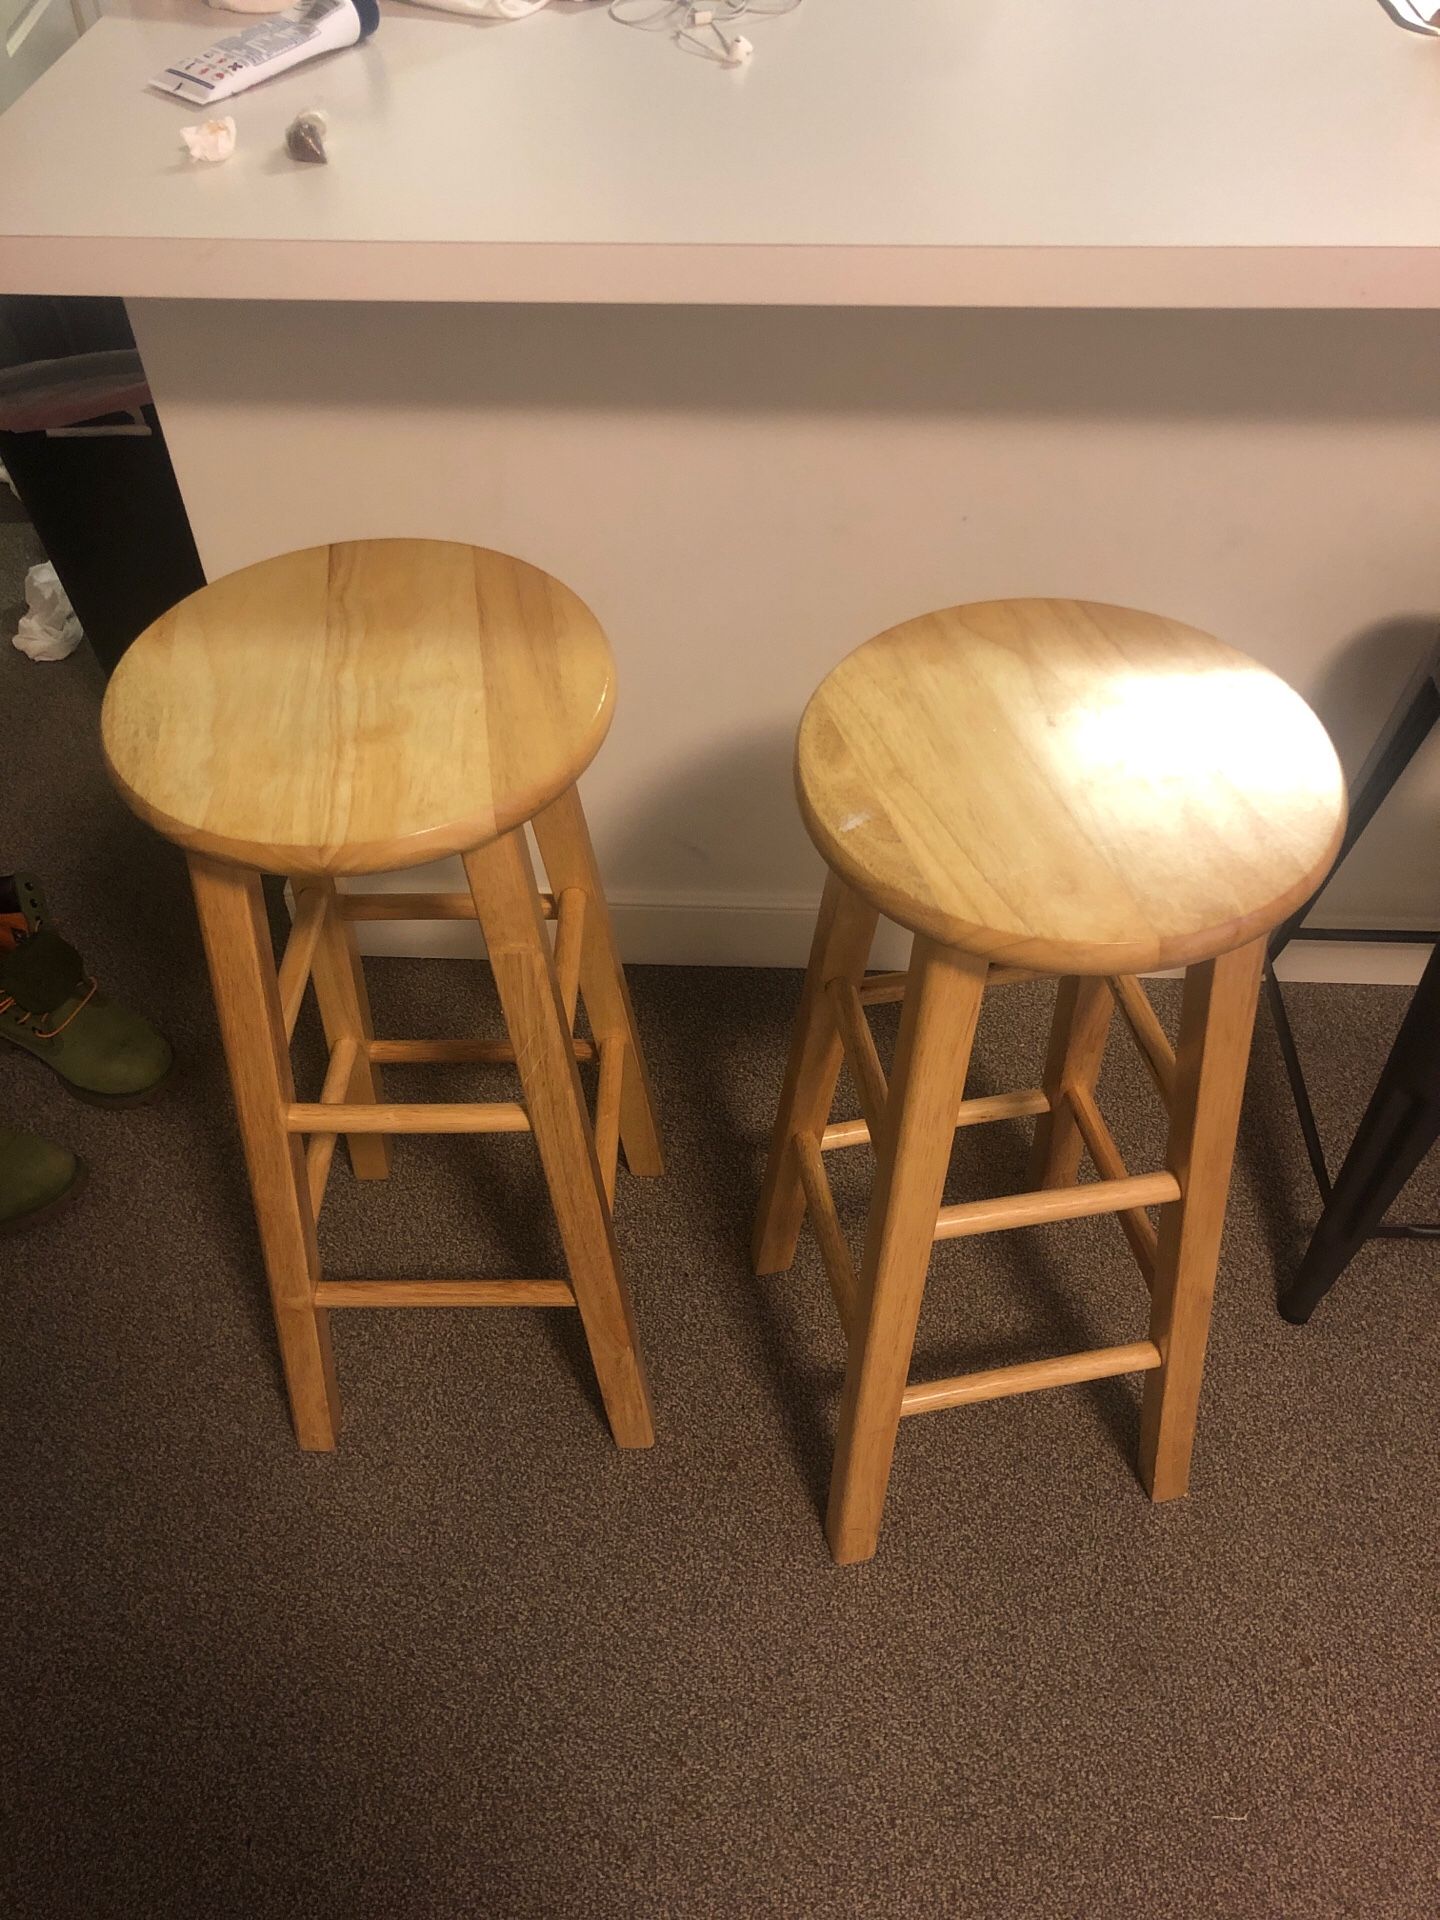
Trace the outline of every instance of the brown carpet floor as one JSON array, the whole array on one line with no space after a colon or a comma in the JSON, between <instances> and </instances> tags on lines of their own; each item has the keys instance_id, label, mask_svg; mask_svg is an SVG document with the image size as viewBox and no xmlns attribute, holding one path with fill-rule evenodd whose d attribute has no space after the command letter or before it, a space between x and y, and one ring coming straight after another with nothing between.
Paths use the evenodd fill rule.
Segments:
<instances>
[{"instance_id":1,"label":"brown carpet floor","mask_svg":"<svg viewBox=\"0 0 1440 1920\"><path fill-rule=\"evenodd\" d=\"M1273 1289L1303 1243L1313 1205L1271 1033L1261 1019L1190 1498L1152 1510L1132 1474L1137 1382L1079 1387L906 1423L879 1558L863 1571L832 1567L819 1528L842 1352L813 1245L783 1279L750 1278L745 1239L799 976L778 972L637 969L634 989L663 1104L671 1171L659 1184L620 1178L619 1227L656 1388L660 1443L642 1455L609 1444L573 1315L419 1313L336 1316L346 1434L331 1458L299 1454L289 1431L200 956L180 862L111 799L97 760L93 663L35 666L0 646L4 859L46 874L57 913L115 992L148 1006L173 1033L184 1065L166 1099L129 1117L86 1109L19 1056L0 1057L0 1113L73 1142L93 1168L90 1190L67 1218L10 1246L0 1285L0 1682L4 1721L0 1905L20 1916L818 1916L1357 1916L1432 1920L1440 1909L1437 1779L1437 1274L1433 1251L1395 1244L1367 1249L1307 1331L1280 1322ZM358 1189L338 1158L322 1234L335 1272L427 1274L558 1270L525 1142L404 1141L388 1187ZM1145 1316L1119 1232L1100 1222L942 1248L927 1297L918 1372L1137 1337ZM1397 991L1308 987L1292 997L1324 1125L1337 1148L1353 1124L1405 1004ZM461 1032L491 1005L478 965L385 961L372 968L378 1019L389 1033ZM1033 1083L1047 995L1025 987L991 996L974 1071L980 1090ZM1018 1174L1022 1133L961 1135L953 1192L995 1191ZM1137 1164L1156 1120L1145 1082L1118 1043L1104 1095ZM14 600L24 532L0 526L0 604ZM865 1156L840 1175L848 1219L858 1228ZM392 1075L403 1096L470 1080ZM1433 1165L1406 1204L1437 1211ZM308 1012L300 1062L317 1071Z\"/></svg>"}]
</instances>

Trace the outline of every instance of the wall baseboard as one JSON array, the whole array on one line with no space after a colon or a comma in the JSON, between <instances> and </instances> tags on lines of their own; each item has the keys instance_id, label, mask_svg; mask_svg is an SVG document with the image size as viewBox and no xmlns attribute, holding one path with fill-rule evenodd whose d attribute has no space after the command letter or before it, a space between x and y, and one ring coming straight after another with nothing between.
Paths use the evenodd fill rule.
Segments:
<instances>
[{"instance_id":1,"label":"wall baseboard","mask_svg":"<svg viewBox=\"0 0 1440 1920\"><path fill-rule=\"evenodd\" d=\"M625 963L730 967L803 967L808 957L817 901L790 904L740 899L654 901L611 894L609 904ZM461 922L366 922L357 928L362 953L377 955L443 957L475 957L483 951L476 928ZM884 967L905 965L911 938L900 929L883 924L877 935L874 965ZM379 890L390 875L376 878L373 890Z\"/></svg>"},{"instance_id":2,"label":"wall baseboard","mask_svg":"<svg viewBox=\"0 0 1440 1920\"><path fill-rule=\"evenodd\" d=\"M817 901L777 901L739 897L642 899L619 892L610 902L622 955L627 963L727 967L803 967L808 956ZM1282 957L1277 971L1283 980L1386 985L1417 984L1431 949L1417 937L1416 944L1295 941ZM410 957L476 957L483 951L475 927L459 922L420 923L368 922L358 928L362 953ZM878 967L903 967L908 955L909 935L882 922L871 963ZM413 876L379 876L369 886L414 886ZM458 886L464 882L438 871L426 884Z\"/></svg>"},{"instance_id":3,"label":"wall baseboard","mask_svg":"<svg viewBox=\"0 0 1440 1920\"><path fill-rule=\"evenodd\" d=\"M1416 943L1321 941L1295 941L1278 960L1275 973L1283 981L1347 983L1395 986L1417 986L1429 958L1432 946L1417 937Z\"/></svg>"}]
</instances>

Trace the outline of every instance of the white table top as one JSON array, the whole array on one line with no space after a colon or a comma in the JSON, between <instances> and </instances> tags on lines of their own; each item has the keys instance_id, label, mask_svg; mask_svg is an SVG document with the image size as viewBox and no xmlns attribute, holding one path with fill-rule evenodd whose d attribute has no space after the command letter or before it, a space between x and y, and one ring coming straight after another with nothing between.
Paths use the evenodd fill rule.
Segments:
<instances>
[{"instance_id":1,"label":"white table top","mask_svg":"<svg viewBox=\"0 0 1440 1920\"><path fill-rule=\"evenodd\" d=\"M1398 31L1374 0L810 0L794 15L753 25L754 63L733 73L610 21L603 6L560 6L520 23L492 25L392 5L372 42L313 63L227 103L241 130L237 156L218 168L188 162L177 134L196 112L143 90L147 76L244 22L162 0L162 17L105 19L0 120L0 290L181 297L1160 306L1440 306L1440 43ZM332 164L305 168L280 152L284 123L311 103L330 113Z\"/></svg>"}]
</instances>

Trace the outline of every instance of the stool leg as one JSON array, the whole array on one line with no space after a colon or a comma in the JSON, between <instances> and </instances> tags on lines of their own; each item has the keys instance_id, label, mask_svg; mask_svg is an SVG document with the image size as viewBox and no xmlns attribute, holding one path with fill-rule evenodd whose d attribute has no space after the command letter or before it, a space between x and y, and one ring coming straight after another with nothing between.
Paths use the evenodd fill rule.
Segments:
<instances>
[{"instance_id":1,"label":"stool leg","mask_svg":"<svg viewBox=\"0 0 1440 1920\"><path fill-rule=\"evenodd\" d=\"M985 962L916 937L866 1234L861 1292L866 1304L863 1328L848 1355L826 1531L835 1560L843 1565L867 1561L875 1552L920 1307L986 975Z\"/></svg>"},{"instance_id":2,"label":"stool leg","mask_svg":"<svg viewBox=\"0 0 1440 1920\"><path fill-rule=\"evenodd\" d=\"M554 893L578 886L586 895L581 951L580 991L595 1040L622 1040L624 1045L620 1111L620 1134L627 1167L634 1175L653 1176L663 1173L662 1150L655 1117L655 1104L627 983L616 945L609 911L577 788L572 787L533 818L531 825Z\"/></svg>"},{"instance_id":3,"label":"stool leg","mask_svg":"<svg viewBox=\"0 0 1440 1920\"><path fill-rule=\"evenodd\" d=\"M338 912L338 892L331 880L318 883L331 895L331 905L315 953L312 976L326 1039L332 1051L338 1040L345 1036L357 1042L357 1057L346 1098L353 1103L376 1104L383 1099L378 1072L367 1057L366 1048L375 1035L354 926ZM345 1137L353 1175L360 1180L384 1179L390 1172L390 1141L386 1135L354 1134Z\"/></svg>"},{"instance_id":4,"label":"stool leg","mask_svg":"<svg viewBox=\"0 0 1440 1920\"><path fill-rule=\"evenodd\" d=\"M792 1264L806 1205L793 1143L797 1134L807 1133L818 1137L827 1124L844 1052L826 987L833 978L857 984L864 973L878 918L877 912L832 873L826 879L763 1180L752 1245L752 1265L757 1276L781 1272Z\"/></svg>"},{"instance_id":5,"label":"stool leg","mask_svg":"<svg viewBox=\"0 0 1440 1920\"><path fill-rule=\"evenodd\" d=\"M622 1275L611 1220L523 829L517 829L463 859L516 1058L530 1121L547 1182L600 1389L615 1440L621 1447L649 1447L654 1437L647 1383L629 1294Z\"/></svg>"},{"instance_id":6,"label":"stool leg","mask_svg":"<svg viewBox=\"0 0 1440 1920\"><path fill-rule=\"evenodd\" d=\"M1027 1185L1033 1190L1075 1183L1083 1150L1083 1140L1062 1090L1074 1084L1093 1094L1104 1055L1113 1012L1113 996L1105 978L1065 976L1059 983L1043 1082L1052 1109L1037 1120Z\"/></svg>"},{"instance_id":7,"label":"stool leg","mask_svg":"<svg viewBox=\"0 0 1440 1920\"><path fill-rule=\"evenodd\" d=\"M1166 1164L1179 1181L1182 1196L1161 1211L1149 1334L1163 1356L1161 1368L1147 1373L1142 1405L1139 1468L1142 1481L1155 1501L1183 1496L1187 1487L1212 1302L1265 945L1263 939L1187 971L1184 986Z\"/></svg>"},{"instance_id":8,"label":"stool leg","mask_svg":"<svg viewBox=\"0 0 1440 1920\"><path fill-rule=\"evenodd\" d=\"M259 874L191 855L189 865L241 1135L295 1429L301 1447L312 1450L333 1449L339 1422L338 1396L326 1312L311 1303L320 1267L300 1137L286 1130L283 1111L295 1098Z\"/></svg>"}]
</instances>

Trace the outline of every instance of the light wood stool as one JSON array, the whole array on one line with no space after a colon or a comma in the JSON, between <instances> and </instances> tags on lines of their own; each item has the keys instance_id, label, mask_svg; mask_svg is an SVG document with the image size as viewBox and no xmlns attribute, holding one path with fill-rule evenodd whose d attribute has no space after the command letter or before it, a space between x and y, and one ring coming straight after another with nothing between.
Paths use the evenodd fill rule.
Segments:
<instances>
[{"instance_id":1,"label":"light wood stool","mask_svg":"<svg viewBox=\"0 0 1440 1920\"><path fill-rule=\"evenodd\" d=\"M1206 635L1144 612L1071 602L1014 601L955 608L911 621L863 645L839 664L814 694L798 731L797 782L803 818L829 869L766 1171L753 1249L758 1274L788 1268L808 1209L850 1347L826 1530L836 1560L859 1563L874 1554L900 1418L1054 1385L1146 1370L1139 1473L1157 1501L1185 1493L1221 1235L1265 937L1328 871L1344 825L1344 784L1330 740L1306 705L1272 673ZM914 1385L907 1379L933 1242L1101 1213L1115 1213L1151 1291L1148 1335L1122 1346ZM984 987L1059 974L1057 1008L1041 1087L966 1101L963 1088ZM1096 1083L1114 1008L1119 1007L1170 1115L1163 1168L1130 1175L1095 1100ZM941 1207L954 1128L1035 1115L1030 1192ZM822 1156L873 1139L877 1167L858 1277L838 1221ZM1136 973L1185 967L1178 1045L1172 1049ZM878 913L916 934L908 973L865 976ZM889 1087L863 1009L903 999L898 1045ZM828 1121L842 1055L860 1093L863 1118ZM1100 1178L1075 1184L1083 1151Z\"/></svg>"},{"instance_id":2,"label":"light wood stool","mask_svg":"<svg viewBox=\"0 0 1440 1920\"><path fill-rule=\"evenodd\" d=\"M121 794L141 818L186 849L242 1136L296 1432L303 1448L333 1448L339 1411L327 1316L330 1307L578 1306L613 1434L620 1446L647 1447L654 1439L647 1384L610 1218L619 1143L633 1173L659 1174L661 1155L643 1057L575 782L603 742L613 711L613 660L602 629L575 594L536 568L502 555L447 542L378 539L293 552L217 580L168 612L127 651L109 685L102 721L105 758ZM569 1268L569 1280L331 1280L320 1276L315 1227L337 1138L344 1134L357 1178L385 1178L392 1133L533 1132ZM375 1039L355 937L356 921L476 919L485 938L509 1041ZM515 1063L524 1102L386 1105L376 1069L389 1062ZM338 890L336 876L376 873L459 853L470 891L428 895ZM288 1046L308 980L314 980L330 1062L316 1101L297 1101ZM295 921L277 974L261 894L261 871L292 878ZM576 1062L598 1058L597 1117L592 1131ZM531 825L554 892L539 894L524 832ZM573 1037L577 996L583 996L593 1040Z\"/></svg>"}]
</instances>

